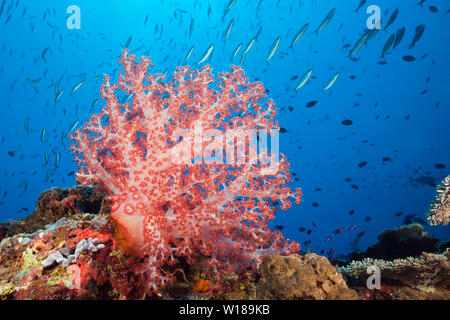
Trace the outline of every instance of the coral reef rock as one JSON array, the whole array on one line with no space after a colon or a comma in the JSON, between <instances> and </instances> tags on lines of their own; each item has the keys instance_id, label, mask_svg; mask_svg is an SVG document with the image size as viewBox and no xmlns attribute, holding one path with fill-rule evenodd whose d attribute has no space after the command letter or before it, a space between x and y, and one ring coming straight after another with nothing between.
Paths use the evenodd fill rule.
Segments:
<instances>
[{"instance_id":1,"label":"coral reef rock","mask_svg":"<svg viewBox=\"0 0 450 320\"><path fill-rule=\"evenodd\" d=\"M172 299L313 299L317 300L390 299L450 299L450 254L448 249L442 253L449 246L449 242L436 243L436 239L429 238L421 225L416 224L383 231L378 238L379 242L373 246L356 261L346 262L344 266L336 269L327 258L311 253L304 255L266 255L261 263L256 262L242 268L224 273L219 277L210 277L201 263L189 263L182 256L176 264L165 264L160 267L173 280L158 292L150 290L142 269L146 267L143 258L128 254L121 246L121 239L109 214L111 202L106 198L106 194L97 186L77 187L66 189L54 188L43 193L34 212L29 216L16 222L0 224L0 299ZM367 268L374 265L378 266L381 273L381 288L369 290L366 285L368 277ZM393 247L399 247L413 256L404 258L400 257ZM198 259L209 260L208 256L202 255Z\"/></svg>"},{"instance_id":2,"label":"coral reef rock","mask_svg":"<svg viewBox=\"0 0 450 320\"><path fill-rule=\"evenodd\" d=\"M396 228L386 229L378 235L378 243L369 247L365 252L352 253L352 260L360 260L367 258L390 260L412 257L419 257L424 252L430 252L434 253L439 251L437 247L439 240L431 237L424 231L424 227L419 224L411 224Z\"/></svg>"},{"instance_id":3,"label":"coral reef rock","mask_svg":"<svg viewBox=\"0 0 450 320\"><path fill-rule=\"evenodd\" d=\"M420 257L415 258L411 257L404 259L397 259L389 261L367 258L361 261L352 261L348 266L337 269L344 274L352 288L358 291L362 299L396 299L403 300L418 299L422 300L427 299L450 299L450 254L448 251L444 254L423 253ZM366 286L367 277L371 276L367 273L367 268L376 265L380 271L380 278L381 288L374 290L368 290Z\"/></svg>"},{"instance_id":4,"label":"coral reef rock","mask_svg":"<svg viewBox=\"0 0 450 320\"><path fill-rule=\"evenodd\" d=\"M46 225L52 224L64 217L77 219L78 217L89 218L89 215L84 215L84 213L99 214L109 210L109 201L105 201L107 195L105 191L101 189L98 185L90 185L88 186L77 186L67 189L55 188L45 191L39 196L37 205L32 214L22 219L15 221L8 227L10 236L21 233L33 233L40 229L44 229ZM2 237L0 232L0 240Z\"/></svg>"},{"instance_id":5,"label":"coral reef rock","mask_svg":"<svg viewBox=\"0 0 450 320\"><path fill-rule=\"evenodd\" d=\"M326 257L315 255L317 254L309 253L303 256L296 255L284 256L270 255L266 257L259 267L261 277L256 287L256 299L286 299L290 300L295 299L324 300L351 300L359 298L356 292L351 289L349 289L342 275L330 263Z\"/></svg>"}]
</instances>

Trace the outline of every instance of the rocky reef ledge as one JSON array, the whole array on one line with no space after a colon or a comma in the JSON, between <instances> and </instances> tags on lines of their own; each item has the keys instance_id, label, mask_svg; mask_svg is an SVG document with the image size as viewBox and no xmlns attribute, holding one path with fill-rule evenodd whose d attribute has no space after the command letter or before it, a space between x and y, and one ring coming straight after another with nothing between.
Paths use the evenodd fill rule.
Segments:
<instances>
[{"instance_id":1,"label":"rocky reef ledge","mask_svg":"<svg viewBox=\"0 0 450 320\"><path fill-rule=\"evenodd\" d=\"M379 242L363 253L354 254L355 261L341 262L335 266L325 257L310 253L303 255L294 254L289 256L267 255L262 263L236 272L224 275L220 285L214 279L208 279L202 271L183 262L165 267L166 271L176 275L175 280L157 294L148 295L136 270L140 260L123 252L118 244L119 240L109 216L109 202L104 191L96 185L84 187L77 186L67 189L53 188L42 193L33 213L23 219L0 224L0 299L288 299L333 300L450 299L450 255L447 244L427 236L419 224L384 231L379 237ZM379 289L367 289L366 282L369 276L367 268L374 265L378 266L381 272L381 285ZM401 252L408 252L408 257L398 256L393 247L402 247Z\"/></svg>"}]
</instances>

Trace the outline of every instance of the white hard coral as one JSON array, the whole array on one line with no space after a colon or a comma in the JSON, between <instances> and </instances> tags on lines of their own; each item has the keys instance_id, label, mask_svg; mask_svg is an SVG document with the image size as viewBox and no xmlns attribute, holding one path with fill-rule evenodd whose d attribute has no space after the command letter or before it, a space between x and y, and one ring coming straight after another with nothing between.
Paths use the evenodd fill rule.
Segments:
<instances>
[{"instance_id":1,"label":"white hard coral","mask_svg":"<svg viewBox=\"0 0 450 320\"><path fill-rule=\"evenodd\" d=\"M433 226L442 224L443 225L448 225L450 222L450 175L448 175L437 188L435 201L434 199L433 203L432 203L428 212L428 223Z\"/></svg>"},{"instance_id":2,"label":"white hard coral","mask_svg":"<svg viewBox=\"0 0 450 320\"><path fill-rule=\"evenodd\" d=\"M70 254L67 258L60 253L62 252L56 252L50 255L40 263L45 267L49 267L55 263L60 264L64 267L67 267L72 264L75 263L81 253L85 250L95 252L105 247L102 243L99 244L100 240L96 238L94 239L91 238L87 239L82 239L77 245L74 254Z\"/></svg>"}]
</instances>

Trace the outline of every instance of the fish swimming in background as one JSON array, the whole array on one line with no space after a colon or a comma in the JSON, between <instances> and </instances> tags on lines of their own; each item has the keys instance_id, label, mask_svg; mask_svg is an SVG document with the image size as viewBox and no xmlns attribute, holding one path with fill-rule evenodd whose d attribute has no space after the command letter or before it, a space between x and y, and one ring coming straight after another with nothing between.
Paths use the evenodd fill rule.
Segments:
<instances>
[{"instance_id":1,"label":"fish swimming in background","mask_svg":"<svg viewBox=\"0 0 450 320\"><path fill-rule=\"evenodd\" d=\"M418 25L415 30L415 34L412 42L409 47L409 49L411 49L415 47L416 43L420 40L424 33L425 29L425 25L421 24L422 25Z\"/></svg>"},{"instance_id":2,"label":"fish swimming in background","mask_svg":"<svg viewBox=\"0 0 450 320\"><path fill-rule=\"evenodd\" d=\"M404 36L405 32L405 27L402 27L396 32L394 45L393 48L395 49L401 42Z\"/></svg>"},{"instance_id":3,"label":"fish swimming in background","mask_svg":"<svg viewBox=\"0 0 450 320\"><path fill-rule=\"evenodd\" d=\"M46 130L44 127L41 132L40 141L43 142L44 142L46 135Z\"/></svg>"},{"instance_id":4,"label":"fish swimming in background","mask_svg":"<svg viewBox=\"0 0 450 320\"><path fill-rule=\"evenodd\" d=\"M27 134L31 133L30 132L30 128L29 126L30 118L28 117L26 117L24 121L24 127Z\"/></svg>"},{"instance_id":5,"label":"fish swimming in background","mask_svg":"<svg viewBox=\"0 0 450 320\"><path fill-rule=\"evenodd\" d=\"M301 77L296 87L295 86L295 91L299 90L302 87L306 84L311 76L313 70L311 69L310 69Z\"/></svg>"},{"instance_id":6,"label":"fish swimming in background","mask_svg":"<svg viewBox=\"0 0 450 320\"><path fill-rule=\"evenodd\" d=\"M190 39L193 33L195 24L195 20L196 19L192 18L190 23L189 32L189 39Z\"/></svg>"},{"instance_id":7,"label":"fish swimming in background","mask_svg":"<svg viewBox=\"0 0 450 320\"><path fill-rule=\"evenodd\" d=\"M59 166L60 161L60 157L61 155L59 151L58 153L56 153L55 163L55 167L58 168Z\"/></svg>"},{"instance_id":8,"label":"fish swimming in background","mask_svg":"<svg viewBox=\"0 0 450 320\"><path fill-rule=\"evenodd\" d=\"M357 238L360 238L365 235L366 231L361 231L361 232L357 234Z\"/></svg>"},{"instance_id":9,"label":"fish swimming in background","mask_svg":"<svg viewBox=\"0 0 450 320\"><path fill-rule=\"evenodd\" d=\"M359 51L364 45L366 43L369 36L369 33L366 32L359 38L350 51L348 56L351 57L358 53Z\"/></svg>"},{"instance_id":10,"label":"fish swimming in background","mask_svg":"<svg viewBox=\"0 0 450 320\"><path fill-rule=\"evenodd\" d=\"M204 54L202 58L197 62L197 66L198 65L206 61L211 54L214 48L214 46L212 43L207 49Z\"/></svg>"},{"instance_id":11,"label":"fish swimming in background","mask_svg":"<svg viewBox=\"0 0 450 320\"><path fill-rule=\"evenodd\" d=\"M414 214L410 214L405 216L403 220L403 224L407 225L412 223L414 218L416 217L416 216L415 212Z\"/></svg>"},{"instance_id":12,"label":"fish swimming in background","mask_svg":"<svg viewBox=\"0 0 450 320\"><path fill-rule=\"evenodd\" d=\"M359 5L358 6L353 12L354 13L358 12L362 7L366 4L367 0L361 0Z\"/></svg>"},{"instance_id":13,"label":"fish swimming in background","mask_svg":"<svg viewBox=\"0 0 450 320\"><path fill-rule=\"evenodd\" d=\"M419 184L429 186L436 187L436 185L435 183L437 179L433 177L429 176L421 176L417 178L416 177L413 181L411 177L411 182L415 182Z\"/></svg>"},{"instance_id":14,"label":"fish swimming in background","mask_svg":"<svg viewBox=\"0 0 450 320\"><path fill-rule=\"evenodd\" d=\"M71 94L73 95L84 83L84 80L81 81L73 87Z\"/></svg>"},{"instance_id":15,"label":"fish swimming in background","mask_svg":"<svg viewBox=\"0 0 450 320\"><path fill-rule=\"evenodd\" d=\"M397 8L392 14L389 19L387 24L386 25L383 30L386 31L388 27L394 23L399 13L399 9Z\"/></svg>"},{"instance_id":16,"label":"fish swimming in background","mask_svg":"<svg viewBox=\"0 0 450 320\"><path fill-rule=\"evenodd\" d=\"M382 52L381 57L384 58L385 56L391 48L395 38L395 34L392 34L386 42L382 50Z\"/></svg>"},{"instance_id":17,"label":"fish swimming in background","mask_svg":"<svg viewBox=\"0 0 450 320\"><path fill-rule=\"evenodd\" d=\"M333 85L339 77L340 73L338 72L330 78L326 85L322 90L323 91L325 91L332 87Z\"/></svg>"},{"instance_id":18,"label":"fish swimming in background","mask_svg":"<svg viewBox=\"0 0 450 320\"><path fill-rule=\"evenodd\" d=\"M130 44L132 40L132 36L130 36L127 40L124 46L124 48L129 48Z\"/></svg>"},{"instance_id":19,"label":"fish swimming in background","mask_svg":"<svg viewBox=\"0 0 450 320\"><path fill-rule=\"evenodd\" d=\"M78 125L79 124L79 120L77 120L70 126L72 127L70 127L68 132L71 133L73 132Z\"/></svg>"},{"instance_id":20,"label":"fish swimming in background","mask_svg":"<svg viewBox=\"0 0 450 320\"><path fill-rule=\"evenodd\" d=\"M246 55L244 52L241 57L241 59L239 65L242 66L245 60Z\"/></svg>"},{"instance_id":21,"label":"fish swimming in background","mask_svg":"<svg viewBox=\"0 0 450 320\"><path fill-rule=\"evenodd\" d=\"M231 32L232 28L234 24L234 19L232 19L229 24L226 31L225 36L224 42L225 41L226 41L228 37Z\"/></svg>"},{"instance_id":22,"label":"fish swimming in background","mask_svg":"<svg viewBox=\"0 0 450 320\"><path fill-rule=\"evenodd\" d=\"M366 32L368 34L367 39L365 43L366 44L375 37L378 32L379 32L379 29L375 28L373 29L367 29Z\"/></svg>"},{"instance_id":23,"label":"fish swimming in background","mask_svg":"<svg viewBox=\"0 0 450 320\"><path fill-rule=\"evenodd\" d=\"M429 8L430 12L435 13L437 13L439 11L437 7L433 5L430 5Z\"/></svg>"},{"instance_id":24,"label":"fish swimming in background","mask_svg":"<svg viewBox=\"0 0 450 320\"><path fill-rule=\"evenodd\" d=\"M402 57L403 60L407 62L410 62L415 61L415 57L410 55L406 55ZM423 94L427 92L428 91L426 90L421 93Z\"/></svg>"},{"instance_id":25,"label":"fish swimming in background","mask_svg":"<svg viewBox=\"0 0 450 320\"><path fill-rule=\"evenodd\" d=\"M412 7L418 6L422 6L423 4L426 0L420 0L420 2L419 2L415 5Z\"/></svg>"},{"instance_id":26,"label":"fish swimming in background","mask_svg":"<svg viewBox=\"0 0 450 320\"><path fill-rule=\"evenodd\" d=\"M256 40L257 37L256 36L252 38L249 42L245 48L243 52L243 55L246 55L250 50L254 44Z\"/></svg>"},{"instance_id":27,"label":"fish swimming in background","mask_svg":"<svg viewBox=\"0 0 450 320\"><path fill-rule=\"evenodd\" d=\"M228 4L227 5L227 6L225 10L226 13L225 14L229 12L229 11L234 5L236 1L237 0L230 0Z\"/></svg>"},{"instance_id":28,"label":"fish swimming in background","mask_svg":"<svg viewBox=\"0 0 450 320\"><path fill-rule=\"evenodd\" d=\"M195 48L195 45L193 45L188 52L185 58L185 63L187 63Z\"/></svg>"},{"instance_id":29,"label":"fish swimming in background","mask_svg":"<svg viewBox=\"0 0 450 320\"><path fill-rule=\"evenodd\" d=\"M212 12L212 9L210 4L208 4L208 9L207 13L208 17L209 18Z\"/></svg>"},{"instance_id":30,"label":"fish swimming in background","mask_svg":"<svg viewBox=\"0 0 450 320\"><path fill-rule=\"evenodd\" d=\"M238 44L238 45L233 52L233 54L231 58L231 60L237 55L242 47L243 43L242 45L242 42Z\"/></svg>"},{"instance_id":31,"label":"fish swimming in background","mask_svg":"<svg viewBox=\"0 0 450 320\"><path fill-rule=\"evenodd\" d=\"M319 26L314 32L318 37L319 30L320 31L321 30L329 24L333 17L335 13L335 8L332 8L327 15Z\"/></svg>"},{"instance_id":32,"label":"fish swimming in background","mask_svg":"<svg viewBox=\"0 0 450 320\"><path fill-rule=\"evenodd\" d=\"M64 92L64 89L61 89L58 93L55 98L55 103L59 101L61 98Z\"/></svg>"},{"instance_id":33,"label":"fish swimming in background","mask_svg":"<svg viewBox=\"0 0 450 320\"><path fill-rule=\"evenodd\" d=\"M94 107L98 104L100 100L99 99L95 99L97 100L94 100L91 106L90 111L91 113L93 111Z\"/></svg>"},{"instance_id":34,"label":"fish swimming in background","mask_svg":"<svg viewBox=\"0 0 450 320\"><path fill-rule=\"evenodd\" d=\"M268 57L266 58L266 62L269 62L271 58L272 58L276 51L279 45L281 38L282 37L277 37L277 39L275 39L269 51Z\"/></svg>"},{"instance_id":35,"label":"fish swimming in background","mask_svg":"<svg viewBox=\"0 0 450 320\"><path fill-rule=\"evenodd\" d=\"M307 22L297 33L293 39L289 47L289 48L293 49L293 47L301 38L306 32L309 26L309 25Z\"/></svg>"},{"instance_id":36,"label":"fish swimming in background","mask_svg":"<svg viewBox=\"0 0 450 320\"><path fill-rule=\"evenodd\" d=\"M40 93L39 92L39 91L36 86L34 82L34 81L29 78L27 78L25 79L29 82L31 87L32 87L36 94Z\"/></svg>"},{"instance_id":37,"label":"fish swimming in background","mask_svg":"<svg viewBox=\"0 0 450 320\"><path fill-rule=\"evenodd\" d=\"M103 78L107 76L106 74L100 74L96 76L91 80L96 81L102 78L103 76Z\"/></svg>"},{"instance_id":38,"label":"fish swimming in background","mask_svg":"<svg viewBox=\"0 0 450 320\"><path fill-rule=\"evenodd\" d=\"M50 50L50 46L46 47L42 52L41 55L41 59L45 61L46 53Z\"/></svg>"},{"instance_id":39,"label":"fish swimming in background","mask_svg":"<svg viewBox=\"0 0 450 320\"><path fill-rule=\"evenodd\" d=\"M313 100L311 101L306 104L306 108L311 108L317 104L318 102L317 100Z\"/></svg>"}]
</instances>

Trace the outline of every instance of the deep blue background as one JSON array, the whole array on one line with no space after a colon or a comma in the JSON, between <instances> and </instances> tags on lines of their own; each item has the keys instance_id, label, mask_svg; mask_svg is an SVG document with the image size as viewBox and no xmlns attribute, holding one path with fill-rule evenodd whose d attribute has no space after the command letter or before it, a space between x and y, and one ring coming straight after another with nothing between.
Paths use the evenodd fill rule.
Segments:
<instances>
[{"instance_id":1,"label":"deep blue background","mask_svg":"<svg viewBox=\"0 0 450 320\"><path fill-rule=\"evenodd\" d=\"M182 64L190 47L196 45L190 63L197 62L211 43L215 48L209 62L216 73L230 69L232 52L241 41L245 46L262 26L262 32L242 66L250 80L261 79L280 110L278 122L289 131L281 136L281 150L291 162L291 169L299 179L291 184L302 188L304 196L301 204L278 216L272 225L285 225L283 232L287 237L303 242L310 238L312 251L336 248L338 253L347 253L358 232L366 231L358 246L364 248L376 241L376 237L384 228L401 226L404 215L415 214L424 220L436 188L412 182L420 176L433 176L437 182L450 173L450 108L449 2L436 0L414 7L418 0L371 0L357 13L352 13L361 0L314 0L250 1L238 0L222 21L222 16L228 1L209 0L187 1L150 0L142 1L97 0L93 1L17 1L5 0L4 10L0 18L0 73L1 123L0 220L17 219L32 212L39 194L52 186L65 187L74 186L76 166L69 148L70 140L61 138L75 120L87 121L92 103L98 98L101 81L91 79L102 73L112 74L118 70L117 60L127 39L132 36L129 48L137 55L149 55L155 66L152 70L158 72L173 71L176 66ZM356 55L358 62L349 60L345 43L352 47L364 30L368 16L364 11L370 3L381 6L383 28L394 9L399 8L399 16L386 32L382 31ZM386 57L387 65L379 65L381 51L389 36L403 26L407 28L403 42ZM68 30L66 26L67 7L73 3L81 8L81 30ZM312 67L314 76L299 92L292 91L298 80L289 80L295 75L300 77ZM425 34L413 50L407 50L418 24L426 24ZM337 10L334 19L316 36L313 32L333 6ZM308 21L310 29L292 50L288 48L296 32ZM279 35L282 42L269 64L265 62L270 46ZM450 229L442 227L425 227L434 237L448 237ZM341 76L329 91L321 91L330 77L339 71ZM224 33L232 17L236 21L228 39L224 43ZM59 88L66 92L55 105L55 85L60 79ZM72 88L84 78L86 83L72 96ZM320 101L315 107L307 109L304 104L312 100ZM26 78L33 79L40 93L35 93ZM30 133L25 132L24 119L30 117ZM302 226L313 231L309 236L297 230ZM413 55L417 61L404 62L403 55ZM57 152L61 154L60 168L54 167ZM44 151L50 154L50 163L44 167ZM345 232L335 236L332 231L340 227L346 228ZM190 19L195 19L193 34L189 37ZM39 136L46 127L47 137L43 144ZM353 126L341 125L343 119L352 119ZM435 163L445 164L446 169L435 169ZM369 162L365 168L357 167L362 160ZM429 9L431 4L440 10L433 14ZM346 231L352 224L357 224L355 231ZM42 51L50 45L43 61ZM404 212L400 218L393 215L398 211ZM382 157L389 157L393 161L383 162ZM94 110L100 112L101 101ZM359 185L359 189L352 189L351 184ZM240 63L240 54L233 63ZM331 234L332 242L324 241ZM366 215L373 218L365 223Z\"/></svg>"}]
</instances>

